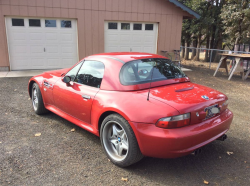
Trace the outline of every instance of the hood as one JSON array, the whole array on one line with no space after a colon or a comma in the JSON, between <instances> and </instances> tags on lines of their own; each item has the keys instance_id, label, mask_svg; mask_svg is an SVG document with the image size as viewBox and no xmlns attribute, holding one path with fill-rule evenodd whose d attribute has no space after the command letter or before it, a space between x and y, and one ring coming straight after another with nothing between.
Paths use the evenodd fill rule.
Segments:
<instances>
[{"instance_id":1,"label":"hood","mask_svg":"<svg viewBox=\"0 0 250 186\"><path fill-rule=\"evenodd\" d=\"M56 70L44 72L44 74L48 76L52 76L61 77L62 74L68 72L69 68L65 68L65 69Z\"/></svg>"},{"instance_id":2,"label":"hood","mask_svg":"<svg viewBox=\"0 0 250 186\"><path fill-rule=\"evenodd\" d=\"M182 83L164 86L153 88L150 91L150 98L156 99L169 105L173 107L178 110L180 114L191 113L191 122L193 119L193 123L198 122L198 120L194 122L194 118L198 119L197 118L196 114L204 112L205 108L209 107L210 106L218 104L218 106L222 105L227 99L226 95L225 95L218 91L208 87L189 82L185 82L187 83ZM199 118L201 119L205 119L205 115L204 118ZM208 100L204 99L208 97Z\"/></svg>"}]
</instances>

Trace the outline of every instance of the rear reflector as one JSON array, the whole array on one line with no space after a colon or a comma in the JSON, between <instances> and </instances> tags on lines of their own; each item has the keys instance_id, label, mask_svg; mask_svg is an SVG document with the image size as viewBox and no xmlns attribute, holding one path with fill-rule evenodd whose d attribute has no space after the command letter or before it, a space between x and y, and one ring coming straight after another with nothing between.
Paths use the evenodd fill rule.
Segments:
<instances>
[{"instance_id":1,"label":"rear reflector","mask_svg":"<svg viewBox=\"0 0 250 186\"><path fill-rule=\"evenodd\" d=\"M159 119L157 123L156 124L157 127L169 129L177 128L186 126L190 124L190 113L185 114L181 115L180 115L169 117Z\"/></svg>"}]
</instances>

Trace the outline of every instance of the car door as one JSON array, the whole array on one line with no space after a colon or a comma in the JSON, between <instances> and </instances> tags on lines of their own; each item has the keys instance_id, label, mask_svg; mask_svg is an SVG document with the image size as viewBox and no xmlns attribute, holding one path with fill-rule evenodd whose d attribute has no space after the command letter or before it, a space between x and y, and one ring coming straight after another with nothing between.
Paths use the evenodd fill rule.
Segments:
<instances>
[{"instance_id":1,"label":"car door","mask_svg":"<svg viewBox=\"0 0 250 186\"><path fill-rule=\"evenodd\" d=\"M79 68L79 70L75 69L73 69L66 74L66 76L70 76L72 81L67 84L60 80L56 84L53 91L55 106L61 110L74 117L80 120L90 124L91 122L90 117L91 119L91 108L93 100L95 96L99 90L103 76L104 72L104 65L102 62L94 61L85 61L81 63L83 63Z\"/></svg>"}]
</instances>

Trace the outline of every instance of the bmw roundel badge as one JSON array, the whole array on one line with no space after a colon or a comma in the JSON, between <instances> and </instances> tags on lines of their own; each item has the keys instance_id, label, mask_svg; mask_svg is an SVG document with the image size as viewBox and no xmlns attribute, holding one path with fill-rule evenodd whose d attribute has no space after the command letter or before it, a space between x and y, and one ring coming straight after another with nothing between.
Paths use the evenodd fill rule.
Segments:
<instances>
[{"instance_id":1,"label":"bmw roundel badge","mask_svg":"<svg viewBox=\"0 0 250 186\"><path fill-rule=\"evenodd\" d=\"M200 97L204 98L202 99L209 100L209 97L205 95L204 95Z\"/></svg>"}]
</instances>

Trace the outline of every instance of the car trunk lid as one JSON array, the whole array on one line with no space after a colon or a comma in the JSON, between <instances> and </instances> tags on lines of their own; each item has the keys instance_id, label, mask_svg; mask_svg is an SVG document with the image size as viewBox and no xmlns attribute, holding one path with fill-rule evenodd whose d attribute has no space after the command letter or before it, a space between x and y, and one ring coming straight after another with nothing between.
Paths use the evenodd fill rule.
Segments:
<instances>
[{"instance_id":1,"label":"car trunk lid","mask_svg":"<svg viewBox=\"0 0 250 186\"><path fill-rule=\"evenodd\" d=\"M221 113L225 109L221 106L228 98L223 94L218 91L208 87L189 82L181 83L152 88L150 91L150 98L156 99L165 103L173 107L178 110L180 114L191 113L191 124L199 123L204 120L219 114L212 114L210 110L214 107L218 107Z\"/></svg>"}]
</instances>

